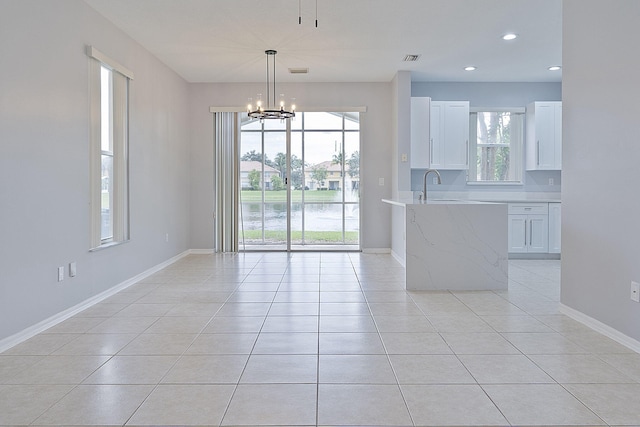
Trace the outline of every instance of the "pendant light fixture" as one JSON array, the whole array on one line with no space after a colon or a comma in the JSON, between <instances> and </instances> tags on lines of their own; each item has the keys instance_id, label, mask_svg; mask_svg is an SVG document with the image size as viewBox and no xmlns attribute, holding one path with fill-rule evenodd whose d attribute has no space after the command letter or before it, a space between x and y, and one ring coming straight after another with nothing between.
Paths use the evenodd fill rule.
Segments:
<instances>
[{"instance_id":1,"label":"pendant light fixture","mask_svg":"<svg viewBox=\"0 0 640 427\"><path fill-rule=\"evenodd\" d=\"M275 99L276 97L276 68L275 57L278 51L269 49L265 51L266 57L266 98L263 105L262 95L260 93L257 97L255 110L253 107L251 98L249 101L247 112L249 117L262 121L265 119L278 119L282 120L295 117L295 105L291 104L291 111L285 110L284 94L280 94L278 107L276 107ZM272 68L272 83L270 80L270 57L273 63Z\"/></svg>"}]
</instances>

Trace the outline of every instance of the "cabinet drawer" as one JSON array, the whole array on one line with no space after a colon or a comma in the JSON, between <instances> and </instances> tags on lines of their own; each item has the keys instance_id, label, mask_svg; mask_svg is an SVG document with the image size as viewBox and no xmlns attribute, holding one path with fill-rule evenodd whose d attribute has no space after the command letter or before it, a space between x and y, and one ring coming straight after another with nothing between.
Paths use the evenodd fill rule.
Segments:
<instances>
[{"instance_id":1,"label":"cabinet drawer","mask_svg":"<svg viewBox=\"0 0 640 427\"><path fill-rule=\"evenodd\" d=\"M510 203L508 207L508 214L539 214L548 215L548 203Z\"/></svg>"}]
</instances>

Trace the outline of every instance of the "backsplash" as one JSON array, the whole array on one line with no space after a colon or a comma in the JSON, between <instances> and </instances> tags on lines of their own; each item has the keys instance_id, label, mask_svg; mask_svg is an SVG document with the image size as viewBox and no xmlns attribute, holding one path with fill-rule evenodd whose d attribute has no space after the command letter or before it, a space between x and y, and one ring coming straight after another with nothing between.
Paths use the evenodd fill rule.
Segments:
<instances>
[{"instance_id":1,"label":"backsplash","mask_svg":"<svg viewBox=\"0 0 640 427\"><path fill-rule=\"evenodd\" d=\"M460 193L471 192L476 193L485 192L536 193L540 192L549 193L558 193L558 198L561 191L561 171L525 171L523 175L523 182L520 184L478 184L480 183L466 184L467 172L458 170L440 170L442 184L438 185L432 183L432 176L428 176L428 188L430 192L456 192ZM411 191L422 191L424 170L416 169L411 169ZM553 184L550 183L552 179Z\"/></svg>"}]
</instances>

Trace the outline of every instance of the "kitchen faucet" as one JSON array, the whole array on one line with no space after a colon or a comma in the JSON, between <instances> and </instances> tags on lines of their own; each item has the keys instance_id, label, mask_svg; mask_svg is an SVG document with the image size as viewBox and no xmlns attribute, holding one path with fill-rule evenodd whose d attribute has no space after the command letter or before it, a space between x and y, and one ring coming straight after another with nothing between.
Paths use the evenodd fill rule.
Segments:
<instances>
[{"instance_id":1,"label":"kitchen faucet","mask_svg":"<svg viewBox=\"0 0 640 427\"><path fill-rule=\"evenodd\" d=\"M426 203L427 199L427 177L430 172L434 172L437 176L437 183L441 185L441 177L439 172L435 169L427 169L423 177L423 189L418 199Z\"/></svg>"}]
</instances>

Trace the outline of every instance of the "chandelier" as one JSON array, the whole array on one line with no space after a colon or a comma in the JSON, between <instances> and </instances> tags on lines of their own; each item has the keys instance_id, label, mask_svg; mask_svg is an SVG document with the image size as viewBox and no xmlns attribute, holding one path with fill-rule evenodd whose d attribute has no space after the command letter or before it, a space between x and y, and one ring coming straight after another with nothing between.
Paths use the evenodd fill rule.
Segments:
<instances>
[{"instance_id":1,"label":"chandelier","mask_svg":"<svg viewBox=\"0 0 640 427\"><path fill-rule=\"evenodd\" d=\"M266 101L263 106L262 95L258 93L255 110L253 106L250 98L247 111L249 117L262 121L265 119L278 119L282 120L295 117L295 105L291 104L291 111L285 110L284 94L280 94L279 104L277 108L275 105L276 91L276 67L275 60L276 50L266 50ZM272 58L273 65L272 68L272 85L270 82L270 72L269 59Z\"/></svg>"}]
</instances>

